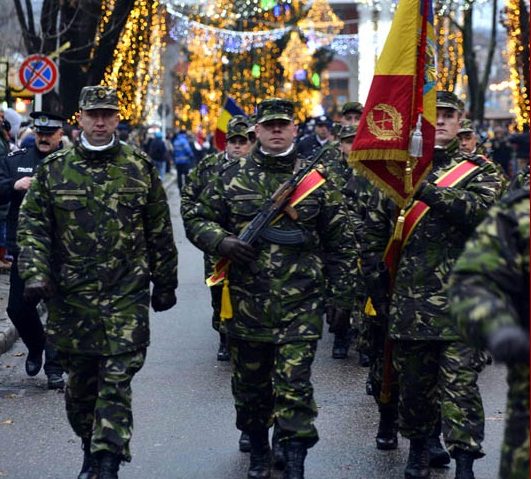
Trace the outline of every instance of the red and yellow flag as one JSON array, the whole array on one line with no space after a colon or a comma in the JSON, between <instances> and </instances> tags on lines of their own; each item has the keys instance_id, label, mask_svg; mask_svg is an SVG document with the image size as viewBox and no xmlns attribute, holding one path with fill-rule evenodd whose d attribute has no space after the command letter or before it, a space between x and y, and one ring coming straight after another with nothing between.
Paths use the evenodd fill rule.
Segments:
<instances>
[{"instance_id":1,"label":"red and yellow flag","mask_svg":"<svg viewBox=\"0 0 531 479\"><path fill-rule=\"evenodd\" d=\"M226 146L226 136L228 129L228 123L234 116L241 115L245 116L245 113L231 97L227 97L219 116L216 127L216 130L214 136L214 145L218 150L223 151Z\"/></svg>"},{"instance_id":2,"label":"red and yellow flag","mask_svg":"<svg viewBox=\"0 0 531 479\"><path fill-rule=\"evenodd\" d=\"M436 94L435 41L432 0L399 0L395 16L383 50L377 62L372 83L349 158L349 164L382 190L401 207L405 205L431 168L434 143L436 115Z\"/></svg>"}]
</instances>

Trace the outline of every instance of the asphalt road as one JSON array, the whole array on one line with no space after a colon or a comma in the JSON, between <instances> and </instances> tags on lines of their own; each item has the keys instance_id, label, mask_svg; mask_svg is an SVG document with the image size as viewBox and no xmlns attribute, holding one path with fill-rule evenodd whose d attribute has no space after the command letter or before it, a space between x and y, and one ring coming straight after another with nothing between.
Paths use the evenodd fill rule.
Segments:
<instances>
[{"instance_id":1,"label":"asphalt road","mask_svg":"<svg viewBox=\"0 0 531 479\"><path fill-rule=\"evenodd\" d=\"M230 388L230 366L216 361L217 337L210 325L209 293L203 283L202 255L185 239L178 211L178 195L173 187L169 192L179 254L179 276L178 303L172 310L152 315L152 341L145 366L133 381L135 429L132 442L133 462L122 467L120 479L246 479L248 456L237 450L238 432L235 428L235 415ZM376 451L374 440L377 423L377 412L372 398L365 394L366 369L358 367L354 353L345 361L332 360L331 355L331 337L326 333L319 346L313 373L316 400L319 407L318 427L321 440L309 453L306 463L306 479L402 479L408 443L400 438L398 450L388 452ZM67 424L62 393L47 390L43 373L32 379L24 374L25 347L18 341L12 349L0 357L0 476L12 479L72 479L78 476L82 454L79 441ZM503 429L506 389L504 368L491 365L480 377L487 418L485 448L487 456L475 464L476 479L496 479ZM454 471L453 467L432 472L433 479L454 479Z\"/></svg>"}]
</instances>

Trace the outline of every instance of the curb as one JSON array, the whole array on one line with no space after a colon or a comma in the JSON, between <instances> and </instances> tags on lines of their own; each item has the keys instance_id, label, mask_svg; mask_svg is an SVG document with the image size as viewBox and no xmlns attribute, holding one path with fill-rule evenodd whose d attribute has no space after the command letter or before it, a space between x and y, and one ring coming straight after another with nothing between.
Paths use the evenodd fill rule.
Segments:
<instances>
[{"instance_id":1,"label":"curb","mask_svg":"<svg viewBox=\"0 0 531 479\"><path fill-rule=\"evenodd\" d=\"M9 274L5 275L0 275L0 355L8 351L19 337L16 329L8 317L6 311L9 288ZM166 175L162 184L167 191L171 186L175 184L176 178L176 174L173 170Z\"/></svg>"}]
</instances>

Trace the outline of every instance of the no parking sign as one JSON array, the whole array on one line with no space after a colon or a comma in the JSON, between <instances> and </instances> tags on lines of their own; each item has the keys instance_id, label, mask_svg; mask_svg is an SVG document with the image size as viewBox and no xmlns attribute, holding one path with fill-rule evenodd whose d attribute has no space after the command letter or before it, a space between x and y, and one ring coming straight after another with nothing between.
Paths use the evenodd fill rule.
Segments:
<instances>
[{"instance_id":1,"label":"no parking sign","mask_svg":"<svg viewBox=\"0 0 531 479\"><path fill-rule=\"evenodd\" d=\"M40 54L33 54L26 58L19 69L19 79L21 83L27 90L37 94L43 94L52 90L56 83L58 78L57 66L50 58Z\"/></svg>"}]
</instances>

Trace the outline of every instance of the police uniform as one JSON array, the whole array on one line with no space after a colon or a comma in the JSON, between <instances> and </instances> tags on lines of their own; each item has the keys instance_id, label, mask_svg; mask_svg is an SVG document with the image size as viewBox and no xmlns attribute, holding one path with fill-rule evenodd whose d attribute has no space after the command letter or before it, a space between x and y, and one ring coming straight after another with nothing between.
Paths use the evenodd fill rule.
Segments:
<instances>
[{"instance_id":1,"label":"police uniform","mask_svg":"<svg viewBox=\"0 0 531 479\"><path fill-rule=\"evenodd\" d=\"M17 181L25 177L33 177L37 169L49 153L42 154L35 145L28 149L22 149L9 154L0 161L0 204L10 204L7 216L7 248L13 259L10 274L10 288L7 312L28 350L26 365L26 372L32 376L37 374L41 367L43 349L45 353L44 371L48 378L48 388L54 389L63 387L62 370L57 358L57 354L54 347L45 341L44 330L37 309L37 304L28 301L23 297L24 281L20 278L18 270L18 258L19 250L16 240L16 236L20 206L27 191L15 190L14 185ZM44 112L34 112L29 115L33 118L34 127L37 132L44 133L54 133L63 126L64 117Z\"/></svg>"},{"instance_id":2,"label":"police uniform","mask_svg":"<svg viewBox=\"0 0 531 479\"><path fill-rule=\"evenodd\" d=\"M37 172L35 182L26 196L21 209L18 236L20 248L19 264L21 277L26 281L26 293L49 291L47 334L60 353L63 364L69 375L65 394L67 415L74 432L82 438L85 455L80 479L91 478L99 468L101 477L116 478L120 461L131 459L129 447L132 431L131 382L135 373L142 367L150 337L149 324L150 282L154 285L151 301L154 310L162 311L175 304L174 290L177 285L177 254L166 196L155 165L144 153L119 141L115 134L104 148L93 148L82 131L79 143L47 157ZM117 90L107 87L83 87L79 105L83 115L90 110L118 110Z\"/></svg>"},{"instance_id":3,"label":"police uniform","mask_svg":"<svg viewBox=\"0 0 531 479\"><path fill-rule=\"evenodd\" d=\"M324 140L325 141L319 139L316 133L312 133L300 141L297 147L298 153L301 157L306 158L310 158L319 152L320 149L330 141L330 139ZM326 126L331 130L331 122L329 118L323 115L315 118L315 126Z\"/></svg>"}]
</instances>

